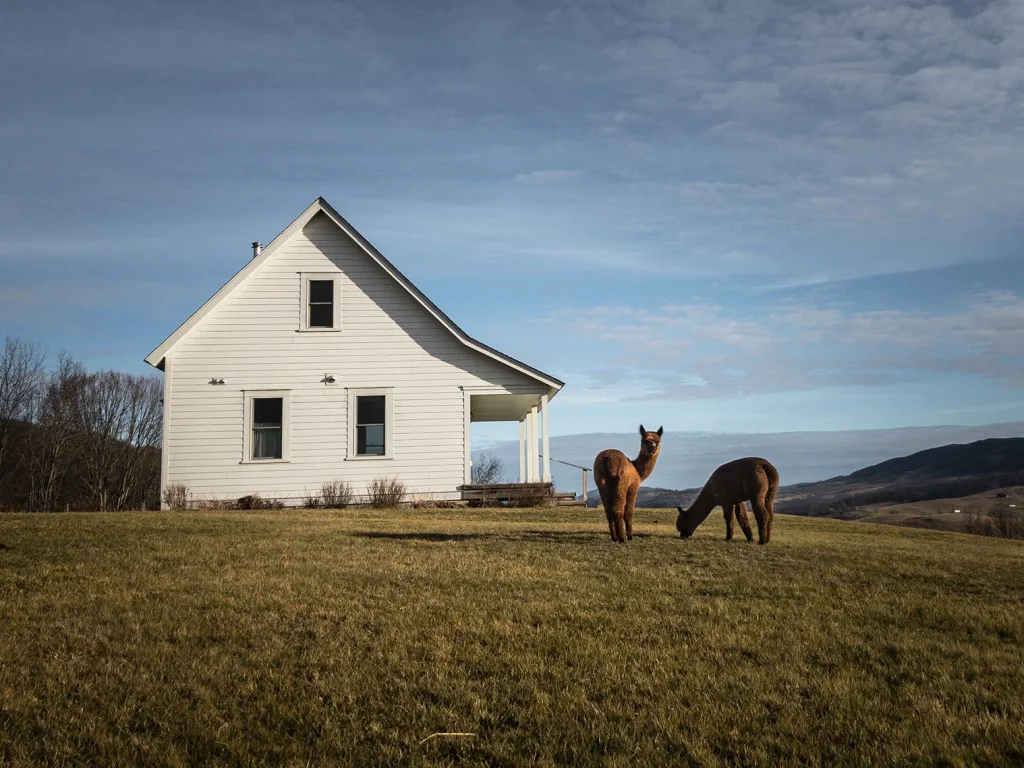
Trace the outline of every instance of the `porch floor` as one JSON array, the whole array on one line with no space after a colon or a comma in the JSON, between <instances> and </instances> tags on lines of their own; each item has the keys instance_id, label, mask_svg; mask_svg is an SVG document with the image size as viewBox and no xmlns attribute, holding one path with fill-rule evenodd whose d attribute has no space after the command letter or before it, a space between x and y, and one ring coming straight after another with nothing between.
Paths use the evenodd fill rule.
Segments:
<instances>
[{"instance_id":1,"label":"porch floor","mask_svg":"<svg viewBox=\"0 0 1024 768\"><path fill-rule=\"evenodd\" d=\"M534 482L529 483L473 484L465 484L459 487L463 500L478 500L494 502L512 502L524 499L552 499L554 495L554 485L550 482Z\"/></svg>"}]
</instances>

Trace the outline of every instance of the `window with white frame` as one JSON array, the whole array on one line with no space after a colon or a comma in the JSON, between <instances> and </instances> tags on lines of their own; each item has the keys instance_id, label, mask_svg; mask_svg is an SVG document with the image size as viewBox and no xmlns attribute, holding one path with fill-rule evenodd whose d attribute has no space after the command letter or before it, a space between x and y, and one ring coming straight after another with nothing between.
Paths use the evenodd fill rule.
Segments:
<instances>
[{"instance_id":1,"label":"window with white frame","mask_svg":"<svg viewBox=\"0 0 1024 768\"><path fill-rule=\"evenodd\" d=\"M388 458L393 457L393 423L392 392L391 388L375 388L349 390L350 436L350 445L349 458L361 459Z\"/></svg>"},{"instance_id":2,"label":"window with white frame","mask_svg":"<svg viewBox=\"0 0 1024 768\"><path fill-rule=\"evenodd\" d=\"M260 462L265 461L285 461L289 460L290 424L290 391L246 391L245 396L245 414L244 461Z\"/></svg>"},{"instance_id":3,"label":"window with white frame","mask_svg":"<svg viewBox=\"0 0 1024 768\"><path fill-rule=\"evenodd\" d=\"M253 445L252 459L281 459L283 443L283 399L279 398L253 398Z\"/></svg>"},{"instance_id":4,"label":"window with white frame","mask_svg":"<svg viewBox=\"0 0 1024 768\"><path fill-rule=\"evenodd\" d=\"M337 331L341 329L341 282L339 273L303 273L301 277L301 314L300 331Z\"/></svg>"}]
</instances>

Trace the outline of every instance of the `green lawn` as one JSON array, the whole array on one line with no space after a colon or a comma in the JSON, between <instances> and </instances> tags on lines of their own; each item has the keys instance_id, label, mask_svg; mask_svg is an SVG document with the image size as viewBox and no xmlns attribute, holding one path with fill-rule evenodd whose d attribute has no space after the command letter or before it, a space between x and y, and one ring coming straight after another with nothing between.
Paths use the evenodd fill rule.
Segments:
<instances>
[{"instance_id":1,"label":"green lawn","mask_svg":"<svg viewBox=\"0 0 1024 768\"><path fill-rule=\"evenodd\" d=\"M674 511L638 512L638 540L613 546L601 511L571 510L447 510L0 515L0 668L0 764L445 764L514 765L527 764L1021 764L1024 752L1024 542L779 516L768 547L726 541L718 512L688 541L674 536ZM431 734L474 733L470 738Z\"/></svg>"}]
</instances>

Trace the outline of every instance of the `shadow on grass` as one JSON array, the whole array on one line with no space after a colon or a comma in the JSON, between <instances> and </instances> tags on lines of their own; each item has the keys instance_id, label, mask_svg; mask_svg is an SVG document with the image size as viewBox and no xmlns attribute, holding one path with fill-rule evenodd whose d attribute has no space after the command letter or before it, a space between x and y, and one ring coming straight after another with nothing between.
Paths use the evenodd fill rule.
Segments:
<instances>
[{"instance_id":1,"label":"shadow on grass","mask_svg":"<svg viewBox=\"0 0 1024 768\"><path fill-rule=\"evenodd\" d=\"M606 543L611 544L610 538L607 531L560 531L526 530L518 534L509 536L507 538L519 540L537 541L555 543L565 543L582 544L591 542ZM645 533L634 533L634 540L651 538L651 534Z\"/></svg>"},{"instance_id":2,"label":"shadow on grass","mask_svg":"<svg viewBox=\"0 0 1024 768\"><path fill-rule=\"evenodd\" d=\"M493 537L489 534L455 534L433 533L395 533L373 532L355 532L349 535L360 538L402 540L415 540L436 542L459 541Z\"/></svg>"},{"instance_id":3,"label":"shadow on grass","mask_svg":"<svg viewBox=\"0 0 1024 768\"><path fill-rule=\"evenodd\" d=\"M575 545L596 542L610 543L607 533L603 534L593 531L552 531L526 529L513 534L507 533L489 532L462 534L450 534L434 532L354 532L348 535L359 538L438 542L478 540L531 541ZM634 539L652 538L650 533L634 533Z\"/></svg>"}]
</instances>

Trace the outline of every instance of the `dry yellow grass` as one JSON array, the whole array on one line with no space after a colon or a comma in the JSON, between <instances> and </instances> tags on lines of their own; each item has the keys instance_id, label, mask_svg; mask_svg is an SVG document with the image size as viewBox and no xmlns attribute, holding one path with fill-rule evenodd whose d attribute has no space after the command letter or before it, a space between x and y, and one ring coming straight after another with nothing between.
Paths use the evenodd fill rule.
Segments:
<instances>
[{"instance_id":1,"label":"dry yellow grass","mask_svg":"<svg viewBox=\"0 0 1024 768\"><path fill-rule=\"evenodd\" d=\"M674 536L674 512L639 511L637 541L613 546L599 510L358 510L341 512L256 512L0 516L0 642L0 764L447 764L705 764L1020 763L1024 758L1024 544L994 539L780 516L768 547L722 541L724 525L716 512L689 541ZM472 733L474 737L429 736L436 733Z\"/></svg>"}]
</instances>

